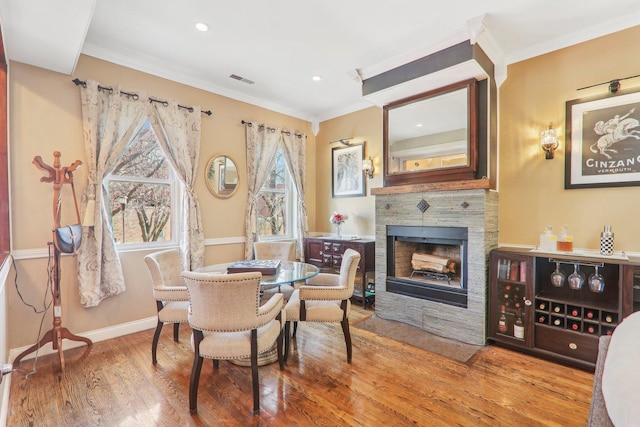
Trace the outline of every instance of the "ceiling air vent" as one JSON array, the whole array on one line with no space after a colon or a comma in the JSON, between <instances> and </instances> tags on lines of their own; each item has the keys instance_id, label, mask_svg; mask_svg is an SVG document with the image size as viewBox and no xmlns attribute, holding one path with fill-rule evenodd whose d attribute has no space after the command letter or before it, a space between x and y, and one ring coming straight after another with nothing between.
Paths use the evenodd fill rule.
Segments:
<instances>
[{"instance_id":1,"label":"ceiling air vent","mask_svg":"<svg viewBox=\"0 0 640 427\"><path fill-rule=\"evenodd\" d=\"M255 83L255 82L237 75L233 74L232 73L229 77L236 80L246 83L251 85Z\"/></svg>"}]
</instances>

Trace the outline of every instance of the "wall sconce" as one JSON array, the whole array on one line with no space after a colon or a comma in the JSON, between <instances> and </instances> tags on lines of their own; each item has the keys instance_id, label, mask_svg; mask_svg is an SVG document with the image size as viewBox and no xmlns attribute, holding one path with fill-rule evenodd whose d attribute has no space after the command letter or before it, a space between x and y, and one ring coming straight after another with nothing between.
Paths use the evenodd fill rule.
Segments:
<instances>
[{"instance_id":1,"label":"wall sconce","mask_svg":"<svg viewBox=\"0 0 640 427\"><path fill-rule=\"evenodd\" d=\"M551 123L548 129L542 131L541 136L541 146L545 153L545 159L553 159L555 150L559 147L559 143L555 129L552 129Z\"/></svg>"},{"instance_id":2,"label":"wall sconce","mask_svg":"<svg viewBox=\"0 0 640 427\"><path fill-rule=\"evenodd\" d=\"M363 172L367 175L370 180L371 178L372 180L375 169L371 157L367 158L369 159L364 159L362 163L362 168Z\"/></svg>"}]
</instances>

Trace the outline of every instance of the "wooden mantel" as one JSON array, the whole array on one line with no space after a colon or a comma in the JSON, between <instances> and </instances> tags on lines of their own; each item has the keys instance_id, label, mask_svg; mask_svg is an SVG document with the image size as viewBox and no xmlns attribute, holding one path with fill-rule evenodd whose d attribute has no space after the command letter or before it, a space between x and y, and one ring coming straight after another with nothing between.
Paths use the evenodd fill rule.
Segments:
<instances>
[{"instance_id":1,"label":"wooden mantel","mask_svg":"<svg viewBox=\"0 0 640 427\"><path fill-rule=\"evenodd\" d=\"M417 193L439 191L457 191L461 190L490 189L490 181L486 178L481 179L467 180L446 182L430 183L415 184L395 186L390 186L371 189L371 195L385 195L409 193Z\"/></svg>"}]
</instances>

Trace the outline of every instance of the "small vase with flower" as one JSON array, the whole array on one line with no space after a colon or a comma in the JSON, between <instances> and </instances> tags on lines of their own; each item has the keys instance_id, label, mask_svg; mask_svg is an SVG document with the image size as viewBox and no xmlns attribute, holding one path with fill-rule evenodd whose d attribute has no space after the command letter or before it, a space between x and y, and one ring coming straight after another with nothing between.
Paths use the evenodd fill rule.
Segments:
<instances>
[{"instance_id":1,"label":"small vase with flower","mask_svg":"<svg viewBox=\"0 0 640 427\"><path fill-rule=\"evenodd\" d=\"M336 232L337 238L341 238L342 237L341 228L342 224L348 219L347 215L340 214L340 213L335 212L331 215L330 220L330 221L336 228Z\"/></svg>"}]
</instances>

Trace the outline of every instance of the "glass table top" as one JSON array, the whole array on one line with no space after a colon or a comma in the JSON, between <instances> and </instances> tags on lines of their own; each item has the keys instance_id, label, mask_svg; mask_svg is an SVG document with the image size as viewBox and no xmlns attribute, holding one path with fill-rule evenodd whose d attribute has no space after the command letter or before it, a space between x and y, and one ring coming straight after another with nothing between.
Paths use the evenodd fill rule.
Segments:
<instances>
[{"instance_id":1,"label":"glass table top","mask_svg":"<svg viewBox=\"0 0 640 427\"><path fill-rule=\"evenodd\" d=\"M261 281L261 286L268 288L299 281L303 281L315 276L319 273L319 268L311 264L301 262L287 261L282 261L275 275L263 275ZM197 270L197 272L204 272L226 274L228 266L234 263L225 263L223 264L217 264L203 267Z\"/></svg>"}]
</instances>

